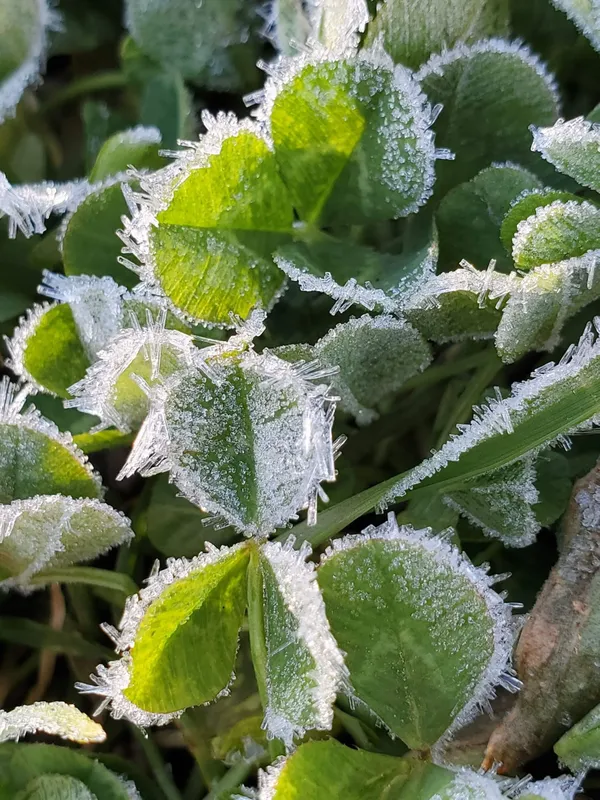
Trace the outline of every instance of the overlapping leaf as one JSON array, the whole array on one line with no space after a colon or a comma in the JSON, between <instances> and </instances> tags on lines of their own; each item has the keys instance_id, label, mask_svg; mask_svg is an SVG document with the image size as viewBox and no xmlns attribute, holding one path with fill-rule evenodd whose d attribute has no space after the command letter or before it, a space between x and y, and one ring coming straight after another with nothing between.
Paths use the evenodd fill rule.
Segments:
<instances>
[{"instance_id":1,"label":"overlapping leaf","mask_svg":"<svg viewBox=\"0 0 600 800\"><path fill-rule=\"evenodd\" d=\"M24 706L20 706L10 711L0 711L0 742L19 739L27 734L41 732L56 736L80 743L101 742L105 740L106 736L103 728L73 706L62 702L39 702Z\"/></svg>"}]
</instances>

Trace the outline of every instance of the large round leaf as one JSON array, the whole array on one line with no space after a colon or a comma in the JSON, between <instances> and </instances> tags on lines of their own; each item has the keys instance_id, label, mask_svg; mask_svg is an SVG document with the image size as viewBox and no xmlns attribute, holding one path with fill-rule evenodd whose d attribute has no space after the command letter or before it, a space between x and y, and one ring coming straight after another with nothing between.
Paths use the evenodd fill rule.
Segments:
<instances>
[{"instance_id":1,"label":"large round leaf","mask_svg":"<svg viewBox=\"0 0 600 800\"><path fill-rule=\"evenodd\" d=\"M317 573L333 634L344 653L355 692L392 732L399 736L413 749L428 749L454 724L469 718L505 669L511 641L509 616L500 597L489 589L489 579L443 541L407 528L399 528L391 515L387 523L360 536L349 536L334 544Z\"/></svg>"}]
</instances>

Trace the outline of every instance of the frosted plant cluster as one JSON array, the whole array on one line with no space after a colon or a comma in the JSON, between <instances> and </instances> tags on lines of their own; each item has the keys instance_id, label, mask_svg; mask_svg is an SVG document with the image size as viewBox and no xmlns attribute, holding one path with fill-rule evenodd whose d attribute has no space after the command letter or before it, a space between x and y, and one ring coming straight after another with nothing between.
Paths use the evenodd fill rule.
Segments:
<instances>
[{"instance_id":1,"label":"frosted plant cluster","mask_svg":"<svg viewBox=\"0 0 600 800\"><path fill-rule=\"evenodd\" d=\"M26 706L20 706L9 712L0 710L0 742L18 739L28 734L42 732L80 743L96 743L103 742L106 738L106 734L101 726L91 720L74 706L61 702L37 702Z\"/></svg>"}]
</instances>

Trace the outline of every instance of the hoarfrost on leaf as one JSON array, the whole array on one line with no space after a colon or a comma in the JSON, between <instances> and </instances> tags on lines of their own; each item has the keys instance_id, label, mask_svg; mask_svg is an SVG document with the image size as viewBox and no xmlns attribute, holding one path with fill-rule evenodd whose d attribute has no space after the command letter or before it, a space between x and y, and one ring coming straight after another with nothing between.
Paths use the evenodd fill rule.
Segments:
<instances>
[{"instance_id":1,"label":"hoarfrost on leaf","mask_svg":"<svg viewBox=\"0 0 600 800\"><path fill-rule=\"evenodd\" d=\"M581 184L600 192L600 125L586 121L582 116L569 121L559 120L554 126L547 128L533 128L533 137L532 150L540 152L542 156L559 170L571 177Z\"/></svg>"},{"instance_id":2,"label":"hoarfrost on leaf","mask_svg":"<svg viewBox=\"0 0 600 800\"><path fill-rule=\"evenodd\" d=\"M591 42L595 49L600 51L600 0L552 0L553 4L558 8L566 13L567 15Z\"/></svg>"},{"instance_id":3,"label":"hoarfrost on leaf","mask_svg":"<svg viewBox=\"0 0 600 800\"><path fill-rule=\"evenodd\" d=\"M380 527L370 526L362 534L335 540L323 558L317 574L333 634L344 653L354 693L378 716L380 721L414 750L434 746L434 758L440 759L446 737L472 719L494 696L494 687L500 684L514 691L516 681L508 671L514 633L510 608L491 588L494 578L471 564L467 557L428 529L417 531L409 526L399 527L392 513ZM397 666L392 673L386 667L391 658Z\"/></svg>"},{"instance_id":4,"label":"hoarfrost on leaf","mask_svg":"<svg viewBox=\"0 0 600 800\"><path fill-rule=\"evenodd\" d=\"M316 382L321 374L316 370L314 381L304 365L295 367L268 353L258 355L251 350L233 355L223 354L223 345L217 345L212 359L210 351L200 351L195 365L177 373L151 392L151 408L121 475L126 476L138 471L144 475L170 470L170 478L190 501L236 527L246 535L264 535L296 518L299 509L308 508L309 525L316 518L317 496L323 496L321 481L335 481L334 459L337 449L331 438L335 402L328 394L328 385Z\"/></svg>"},{"instance_id":5,"label":"hoarfrost on leaf","mask_svg":"<svg viewBox=\"0 0 600 800\"><path fill-rule=\"evenodd\" d=\"M547 778L540 781L528 783L520 794L517 795L517 800L574 800L582 782L579 778L563 776L558 778Z\"/></svg>"},{"instance_id":6,"label":"hoarfrost on leaf","mask_svg":"<svg viewBox=\"0 0 600 800\"><path fill-rule=\"evenodd\" d=\"M315 579L314 565L306 560L312 550L306 544L298 550L294 550L294 539L290 536L285 544L267 543L260 547L260 565L266 658L266 691L267 703L264 722L268 737L282 739L288 750L292 748L295 737L301 738L309 730L330 730L333 722L333 705L337 692L345 681L347 676L342 654L331 634L322 597Z\"/></svg>"},{"instance_id":7,"label":"hoarfrost on leaf","mask_svg":"<svg viewBox=\"0 0 600 800\"><path fill-rule=\"evenodd\" d=\"M103 742L106 738L106 734L101 726L93 721L74 706L61 702L37 702L32 704L18 707L9 712L0 710L0 742L19 739L27 734L42 732L82 744Z\"/></svg>"},{"instance_id":8,"label":"hoarfrost on leaf","mask_svg":"<svg viewBox=\"0 0 600 800\"><path fill-rule=\"evenodd\" d=\"M0 506L0 588L18 587L27 588L32 577L44 569L59 568L83 561L90 561L112 548L131 540L133 536L129 521L125 516L108 505L95 499L75 499L58 495L42 495L20 500Z\"/></svg>"}]
</instances>

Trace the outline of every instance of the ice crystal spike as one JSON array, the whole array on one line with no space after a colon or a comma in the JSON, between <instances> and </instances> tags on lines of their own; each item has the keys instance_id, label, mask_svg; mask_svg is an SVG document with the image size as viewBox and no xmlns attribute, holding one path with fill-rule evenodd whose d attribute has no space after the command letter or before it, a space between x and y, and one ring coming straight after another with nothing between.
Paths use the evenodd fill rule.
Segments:
<instances>
[{"instance_id":1,"label":"ice crystal spike","mask_svg":"<svg viewBox=\"0 0 600 800\"><path fill-rule=\"evenodd\" d=\"M524 796L530 797L534 800L574 800L581 785L581 779L578 777L570 777L564 776L557 778L547 778L543 780L534 782L528 782L517 795L509 795L517 799Z\"/></svg>"},{"instance_id":2,"label":"ice crystal spike","mask_svg":"<svg viewBox=\"0 0 600 800\"><path fill-rule=\"evenodd\" d=\"M145 615L154 602L158 600L167 588L189 576L221 561L244 546L239 544L232 547L211 548L192 559L168 559L166 568L158 571L153 570L140 591L127 599L118 629L110 627L110 637L115 645L116 652L123 655L120 660L109 662L108 666L98 665L96 674L91 675L91 684L77 683L76 688L80 693L88 695L97 695L103 699L95 712L95 716L108 707L114 719L126 719L142 728L165 725L182 715L183 710L167 714L148 712L138 707L125 697L124 692L130 684L131 651L134 647L138 630ZM227 688L220 694L227 694Z\"/></svg>"},{"instance_id":3,"label":"ice crystal spike","mask_svg":"<svg viewBox=\"0 0 600 800\"><path fill-rule=\"evenodd\" d=\"M287 650L290 661L282 674L279 667L274 673L268 669L266 677L268 701L263 725L269 738L281 739L289 750L293 747L294 737L302 738L308 729L331 730L333 718L333 705L337 692L348 680L342 654L331 634L322 597L315 579L314 565L306 560L312 550L306 545L298 550L294 549L294 537L289 537L285 544L267 543L261 547L261 551L272 569L281 598L291 617L286 627L290 640ZM315 663L307 677L311 685L308 689L301 679L306 668L303 650ZM266 645L269 659L273 645L269 636L269 619L267 615L265 622Z\"/></svg>"},{"instance_id":4,"label":"ice crystal spike","mask_svg":"<svg viewBox=\"0 0 600 800\"><path fill-rule=\"evenodd\" d=\"M553 127L539 128L532 127L533 139L532 150L540 152L542 156L559 170L573 178L583 185L596 190L600 190L600 125L586 121L582 116L569 121L559 120Z\"/></svg>"},{"instance_id":5,"label":"ice crystal spike","mask_svg":"<svg viewBox=\"0 0 600 800\"><path fill-rule=\"evenodd\" d=\"M184 366L204 364L201 353L195 346L192 337L182 332L164 328L164 314L156 320L149 316L146 327L140 326L135 315L131 316L132 328L123 331L110 342L107 347L99 352L97 361L90 367L82 380L70 387L72 398L65 405L99 417L101 427L113 426L122 431L127 432L140 426L147 413L149 402L145 389L151 395L151 386ZM209 366L205 365L205 372L210 376L212 372Z\"/></svg>"},{"instance_id":6,"label":"ice crystal spike","mask_svg":"<svg viewBox=\"0 0 600 800\"><path fill-rule=\"evenodd\" d=\"M390 513L386 522L378 526L369 526L359 535L348 535L334 541L321 558L322 564L341 552L357 548L372 540L387 542L401 550L416 545L434 556L439 564L466 579L484 602L489 616L493 623L493 652L485 669L465 706L457 711L452 724L432 748L432 757L439 763L443 762L443 753L445 745L455 732L472 720L495 695L495 687L505 682L507 674L511 675L511 654L516 630L511 609L492 588L495 578L472 564L467 556L441 537L432 535L431 529L416 530L410 526L399 526L394 514Z\"/></svg>"},{"instance_id":7,"label":"ice crystal spike","mask_svg":"<svg viewBox=\"0 0 600 800\"><path fill-rule=\"evenodd\" d=\"M38 290L42 294L54 300L68 303L72 311L81 341L92 362L97 355L120 331L122 318L122 301L127 289L116 284L112 278L106 276L101 278L83 275L69 277L45 271L43 282Z\"/></svg>"},{"instance_id":8,"label":"ice crystal spike","mask_svg":"<svg viewBox=\"0 0 600 800\"><path fill-rule=\"evenodd\" d=\"M90 561L117 545L130 541L133 536L129 521L122 513L95 499L75 499L58 495L42 495L0 506L0 551L13 576L0 581L0 587L6 589L14 587L27 590L30 586L30 579L45 568L61 567L80 562Z\"/></svg>"},{"instance_id":9,"label":"ice crystal spike","mask_svg":"<svg viewBox=\"0 0 600 800\"><path fill-rule=\"evenodd\" d=\"M38 9L33 21L34 29L28 32L28 51L25 58L19 66L0 81L0 124L13 115L25 89L39 80L40 74L44 68L46 59L48 32L60 29L61 17L52 7L48 0L33 0ZM9 28L2 33L6 36L11 36L10 21L9 15ZM14 9L19 12L17 4Z\"/></svg>"},{"instance_id":10,"label":"ice crystal spike","mask_svg":"<svg viewBox=\"0 0 600 800\"><path fill-rule=\"evenodd\" d=\"M215 384L202 364L181 370L152 393L150 410L120 477L127 476L138 470L144 476L171 469L171 479L190 501L214 514L223 517L247 535L263 535L285 524L302 508L314 509L320 482L335 480L334 457L331 435L334 403L325 384L313 384L293 366L266 352L260 355L249 349L232 358L217 344L212 353L198 352L219 377Z\"/></svg>"},{"instance_id":11,"label":"ice crystal spike","mask_svg":"<svg viewBox=\"0 0 600 800\"><path fill-rule=\"evenodd\" d=\"M11 711L0 711L0 742L19 739L28 734L41 732L82 744L103 742L106 738L106 733L100 725L94 722L72 705L61 702L37 702L30 705L17 707Z\"/></svg>"}]
</instances>

